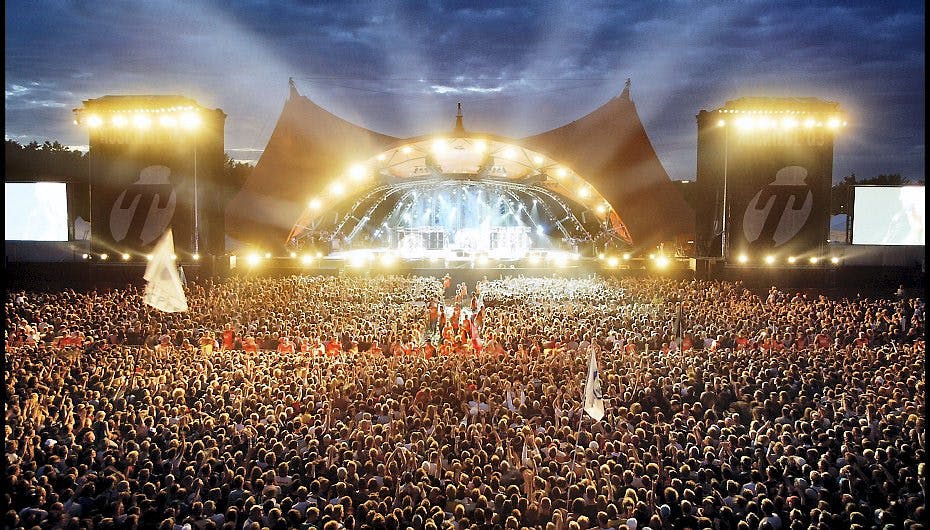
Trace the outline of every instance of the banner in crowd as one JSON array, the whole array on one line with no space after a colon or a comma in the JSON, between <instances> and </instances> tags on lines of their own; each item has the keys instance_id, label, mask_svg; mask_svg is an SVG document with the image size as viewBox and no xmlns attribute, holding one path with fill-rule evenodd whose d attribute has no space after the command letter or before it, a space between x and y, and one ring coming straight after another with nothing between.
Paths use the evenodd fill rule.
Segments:
<instances>
[{"instance_id":1,"label":"banner in crowd","mask_svg":"<svg viewBox=\"0 0 930 530\"><path fill-rule=\"evenodd\" d=\"M144 277L147 282L143 299L145 304L165 312L184 312L188 310L187 302L180 277L175 265L173 235L172 230L168 229L156 246L152 254L152 258L147 267Z\"/></svg>"},{"instance_id":2,"label":"banner in crowd","mask_svg":"<svg viewBox=\"0 0 930 530\"><path fill-rule=\"evenodd\" d=\"M604 415L604 406L595 349L591 347L590 351L589 364L585 386L584 403L584 411L590 415L596 421L600 421Z\"/></svg>"}]
</instances>

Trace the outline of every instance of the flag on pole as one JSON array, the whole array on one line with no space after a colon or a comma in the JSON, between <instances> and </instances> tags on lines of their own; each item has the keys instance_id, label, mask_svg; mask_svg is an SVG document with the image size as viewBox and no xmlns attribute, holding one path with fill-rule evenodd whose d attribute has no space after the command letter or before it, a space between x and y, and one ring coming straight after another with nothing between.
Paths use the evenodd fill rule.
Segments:
<instances>
[{"instance_id":1,"label":"flag on pole","mask_svg":"<svg viewBox=\"0 0 930 530\"><path fill-rule=\"evenodd\" d=\"M594 348L590 349L589 365L585 387L584 402L584 411L588 413L595 421L600 421L604 415L604 405L596 357Z\"/></svg>"},{"instance_id":2,"label":"flag on pole","mask_svg":"<svg viewBox=\"0 0 930 530\"><path fill-rule=\"evenodd\" d=\"M172 230L168 229L153 250L152 258L146 269L144 278L147 282L143 299L144 303L165 312L184 312L188 310L187 302L179 275L174 263L174 247Z\"/></svg>"}]
</instances>

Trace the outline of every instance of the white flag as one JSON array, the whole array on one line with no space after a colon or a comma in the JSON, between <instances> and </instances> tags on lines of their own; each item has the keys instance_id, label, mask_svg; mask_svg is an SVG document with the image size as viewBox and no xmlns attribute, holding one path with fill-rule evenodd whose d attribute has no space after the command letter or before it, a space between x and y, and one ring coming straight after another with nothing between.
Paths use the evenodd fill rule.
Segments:
<instances>
[{"instance_id":1,"label":"white flag","mask_svg":"<svg viewBox=\"0 0 930 530\"><path fill-rule=\"evenodd\" d=\"M147 283L143 299L144 303L165 312L184 312L188 310L187 302L179 275L174 263L174 247L172 230L168 229L153 250L152 258L147 267L144 277Z\"/></svg>"},{"instance_id":2,"label":"white flag","mask_svg":"<svg viewBox=\"0 0 930 530\"><path fill-rule=\"evenodd\" d=\"M595 421L600 421L605 414L598 368L595 352L594 348L590 348L590 354L588 372L585 386L584 403L584 411L588 413Z\"/></svg>"}]
</instances>

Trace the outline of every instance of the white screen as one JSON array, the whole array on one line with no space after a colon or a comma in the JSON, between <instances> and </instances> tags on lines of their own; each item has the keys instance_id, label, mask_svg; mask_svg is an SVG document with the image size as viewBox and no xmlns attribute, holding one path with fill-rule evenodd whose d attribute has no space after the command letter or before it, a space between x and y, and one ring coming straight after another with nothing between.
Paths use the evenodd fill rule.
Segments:
<instances>
[{"instance_id":1,"label":"white screen","mask_svg":"<svg viewBox=\"0 0 930 530\"><path fill-rule=\"evenodd\" d=\"M5 240L32 241L68 241L67 205L66 184L59 182L38 182L36 183L5 183Z\"/></svg>"},{"instance_id":2,"label":"white screen","mask_svg":"<svg viewBox=\"0 0 930 530\"><path fill-rule=\"evenodd\" d=\"M855 187L853 219L853 244L872 245L925 245L925 207L924 186L882 187L864 187Z\"/></svg>"}]
</instances>

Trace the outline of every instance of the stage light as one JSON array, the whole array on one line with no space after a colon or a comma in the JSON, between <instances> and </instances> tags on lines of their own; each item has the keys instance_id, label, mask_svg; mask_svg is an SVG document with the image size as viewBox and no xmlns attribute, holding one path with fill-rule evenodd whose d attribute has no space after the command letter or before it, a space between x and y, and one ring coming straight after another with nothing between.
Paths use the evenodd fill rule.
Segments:
<instances>
[{"instance_id":1,"label":"stage light","mask_svg":"<svg viewBox=\"0 0 930 530\"><path fill-rule=\"evenodd\" d=\"M330 186L330 190L332 194L338 196L342 194L345 190L343 184L340 182L335 182Z\"/></svg>"},{"instance_id":2,"label":"stage light","mask_svg":"<svg viewBox=\"0 0 930 530\"><path fill-rule=\"evenodd\" d=\"M88 116L86 124L91 128L95 128L99 127L103 124L103 120L99 115L93 114Z\"/></svg>"},{"instance_id":3,"label":"stage light","mask_svg":"<svg viewBox=\"0 0 930 530\"><path fill-rule=\"evenodd\" d=\"M272 256L270 252L266 252L264 255L265 259L270 259Z\"/></svg>"},{"instance_id":4,"label":"stage light","mask_svg":"<svg viewBox=\"0 0 930 530\"><path fill-rule=\"evenodd\" d=\"M607 212L607 208L605 204L601 204L596 207L596 212L601 215L605 214Z\"/></svg>"},{"instance_id":5,"label":"stage light","mask_svg":"<svg viewBox=\"0 0 930 530\"><path fill-rule=\"evenodd\" d=\"M603 260L605 259L605 254L603 253L599 253L598 255L598 259Z\"/></svg>"},{"instance_id":6,"label":"stage light","mask_svg":"<svg viewBox=\"0 0 930 530\"><path fill-rule=\"evenodd\" d=\"M317 251L316 256L317 258L321 258L323 255L321 251Z\"/></svg>"},{"instance_id":7,"label":"stage light","mask_svg":"<svg viewBox=\"0 0 930 530\"><path fill-rule=\"evenodd\" d=\"M199 261L200 257L199 253L195 253L191 256L194 261Z\"/></svg>"},{"instance_id":8,"label":"stage light","mask_svg":"<svg viewBox=\"0 0 930 530\"><path fill-rule=\"evenodd\" d=\"M441 155L445 153L448 148L448 142L444 139L435 139L432 143L432 149L434 154Z\"/></svg>"},{"instance_id":9,"label":"stage light","mask_svg":"<svg viewBox=\"0 0 930 530\"><path fill-rule=\"evenodd\" d=\"M176 254L172 254L171 259L173 260L177 260L177 256Z\"/></svg>"},{"instance_id":10,"label":"stage light","mask_svg":"<svg viewBox=\"0 0 930 530\"><path fill-rule=\"evenodd\" d=\"M629 253L624 253L622 256L623 259L626 260L630 260L631 258L631 254Z\"/></svg>"},{"instance_id":11,"label":"stage light","mask_svg":"<svg viewBox=\"0 0 930 530\"><path fill-rule=\"evenodd\" d=\"M770 265L774 263L775 261L775 257L772 255L768 255L764 257L764 261L765 263Z\"/></svg>"},{"instance_id":12,"label":"stage light","mask_svg":"<svg viewBox=\"0 0 930 530\"><path fill-rule=\"evenodd\" d=\"M608 258L607 263L610 267L616 267L619 265L619 261L616 256L612 256Z\"/></svg>"},{"instance_id":13,"label":"stage light","mask_svg":"<svg viewBox=\"0 0 930 530\"><path fill-rule=\"evenodd\" d=\"M816 121L812 118L808 118L804 120L804 127L809 129L814 127L816 125Z\"/></svg>"},{"instance_id":14,"label":"stage light","mask_svg":"<svg viewBox=\"0 0 930 530\"><path fill-rule=\"evenodd\" d=\"M192 112L185 112L180 115L179 121L182 126L187 129L194 129L200 126L201 122L200 116L196 113Z\"/></svg>"},{"instance_id":15,"label":"stage light","mask_svg":"<svg viewBox=\"0 0 930 530\"><path fill-rule=\"evenodd\" d=\"M775 126L775 122L772 118L765 117L760 120L760 124L762 128L766 129L770 129L774 127Z\"/></svg>"},{"instance_id":16,"label":"stage light","mask_svg":"<svg viewBox=\"0 0 930 530\"><path fill-rule=\"evenodd\" d=\"M654 260L656 256L656 254L654 253L650 253L648 256L650 260Z\"/></svg>"},{"instance_id":17,"label":"stage light","mask_svg":"<svg viewBox=\"0 0 930 530\"><path fill-rule=\"evenodd\" d=\"M292 251L292 252L289 253L290 258L294 259L295 258L297 257L297 253Z\"/></svg>"},{"instance_id":18,"label":"stage light","mask_svg":"<svg viewBox=\"0 0 930 530\"><path fill-rule=\"evenodd\" d=\"M546 159L540 155L535 155L533 158L533 162L537 165L541 165L544 161Z\"/></svg>"},{"instance_id":19,"label":"stage light","mask_svg":"<svg viewBox=\"0 0 930 530\"><path fill-rule=\"evenodd\" d=\"M355 164L350 167L349 172L350 177L354 180L359 181L365 178L367 172L365 166L359 164Z\"/></svg>"},{"instance_id":20,"label":"stage light","mask_svg":"<svg viewBox=\"0 0 930 530\"><path fill-rule=\"evenodd\" d=\"M309 201L308 205L311 210L316 210L320 208L321 204L320 200L316 198L314 198Z\"/></svg>"},{"instance_id":21,"label":"stage light","mask_svg":"<svg viewBox=\"0 0 930 530\"><path fill-rule=\"evenodd\" d=\"M742 116L736 119L735 123L738 129L745 131L751 130L755 125L755 120L750 117Z\"/></svg>"},{"instance_id":22,"label":"stage light","mask_svg":"<svg viewBox=\"0 0 930 530\"><path fill-rule=\"evenodd\" d=\"M376 159L379 161L383 161L386 159L386 155L383 153L376 155Z\"/></svg>"},{"instance_id":23,"label":"stage light","mask_svg":"<svg viewBox=\"0 0 930 530\"><path fill-rule=\"evenodd\" d=\"M82 255L82 259L84 259L86 260L90 258L89 254L85 253L83 254Z\"/></svg>"},{"instance_id":24,"label":"stage light","mask_svg":"<svg viewBox=\"0 0 930 530\"><path fill-rule=\"evenodd\" d=\"M488 264L488 257L484 255L480 255L478 258L478 264L482 266L484 266Z\"/></svg>"},{"instance_id":25,"label":"stage light","mask_svg":"<svg viewBox=\"0 0 930 530\"><path fill-rule=\"evenodd\" d=\"M560 167L556 169L555 174L558 178L563 178L567 175L567 171L564 167Z\"/></svg>"},{"instance_id":26,"label":"stage light","mask_svg":"<svg viewBox=\"0 0 930 530\"><path fill-rule=\"evenodd\" d=\"M117 115L112 118L112 123L114 127L121 128L126 126L128 121L125 116Z\"/></svg>"},{"instance_id":27,"label":"stage light","mask_svg":"<svg viewBox=\"0 0 930 530\"><path fill-rule=\"evenodd\" d=\"M159 118L160 125L164 127L173 128L177 126L177 120L174 116L168 115L164 115Z\"/></svg>"},{"instance_id":28,"label":"stage light","mask_svg":"<svg viewBox=\"0 0 930 530\"><path fill-rule=\"evenodd\" d=\"M109 256L108 255L107 253L104 253L100 254L100 259L103 260L107 260Z\"/></svg>"},{"instance_id":29,"label":"stage light","mask_svg":"<svg viewBox=\"0 0 930 530\"><path fill-rule=\"evenodd\" d=\"M529 263L532 265L537 265L539 262L539 257L535 254L531 254L529 257Z\"/></svg>"},{"instance_id":30,"label":"stage light","mask_svg":"<svg viewBox=\"0 0 930 530\"><path fill-rule=\"evenodd\" d=\"M402 153L405 154L410 154L412 150L412 147L408 146L404 146L401 150Z\"/></svg>"},{"instance_id":31,"label":"stage light","mask_svg":"<svg viewBox=\"0 0 930 530\"><path fill-rule=\"evenodd\" d=\"M830 262L835 265L840 263L840 258L835 256L830 258Z\"/></svg>"},{"instance_id":32,"label":"stage light","mask_svg":"<svg viewBox=\"0 0 930 530\"><path fill-rule=\"evenodd\" d=\"M742 264L743 264L747 263L749 259L747 255L745 254L741 254L737 256L737 261Z\"/></svg>"},{"instance_id":33,"label":"stage light","mask_svg":"<svg viewBox=\"0 0 930 530\"><path fill-rule=\"evenodd\" d=\"M655 262L656 266L660 268L664 268L668 266L670 262L668 258L663 254L660 254L656 257Z\"/></svg>"},{"instance_id":34,"label":"stage light","mask_svg":"<svg viewBox=\"0 0 930 530\"><path fill-rule=\"evenodd\" d=\"M484 153L486 151L487 147L487 142L483 140L476 140L473 144L473 148L476 152L480 153Z\"/></svg>"},{"instance_id":35,"label":"stage light","mask_svg":"<svg viewBox=\"0 0 930 530\"><path fill-rule=\"evenodd\" d=\"M257 253L253 253L248 254L246 258L246 262L248 265L253 267L258 265L261 260L261 256Z\"/></svg>"},{"instance_id":36,"label":"stage light","mask_svg":"<svg viewBox=\"0 0 930 530\"><path fill-rule=\"evenodd\" d=\"M722 119L719 119L717 123L718 126L722 127L726 125L726 121Z\"/></svg>"},{"instance_id":37,"label":"stage light","mask_svg":"<svg viewBox=\"0 0 930 530\"><path fill-rule=\"evenodd\" d=\"M147 254L146 256L146 260L149 261L151 261L153 258L152 254Z\"/></svg>"},{"instance_id":38,"label":"stage light","mask_svg":"<svg viewBox=\"0 0 930 530\"><path fill-rule=\"evenodd\" d=\"M133 118L133 124L136 128L141 129L148 129L151 125L152 121L150 117L144 114L136 114Z\"/></svg>"},{"instance_id":39,"label":"stage light","mask_svg":"<svg viewBox=\"0 0 930 530\"><path fill-rule=\"evenodd\" d=\"M588 198L590 195L590 190L591 189L586 186L584 186L578 189L578 196L584 199Z\"/></svg>"},{"instance_id":40,"label":"stage light","mask_svg":"<svg viewBox=\"0 0 930 530\"><path fill-rule=\"evenodd\" d=\"M502 155L504 158L511 159L515 158L516 154L516 151L512 148L509 148L509 147L504 150Z\"/></svg>"},{"instance_id":41,"label":"stage light","mask_svg":"<svg viewBox=\"0 0 930 530\"><path fill-rule=\"evenodd\" d=\"M127 261L129 260L131 256L127 253L123 253L122 256L122 260Z\"/></svg>"},{"instance_id":42,"label":"stage light","mask_svg":"<svg viewBox=\"0 0 930 530\"><path fill-rule=\"evenodd\" d=\"M819 262L819 258L817 257L810 257L809 259L809 263L813 265L817 264Z\"/></svg>"},{"instance_id":43,"label":"stage light","mask_svg":"<svg viewBox=\"0 0 930 530\"><path fill-rule=\"evenodd\" d=\"M302 264L307 265L311 264L313 260L313 256L309 254L305 254L301 256L301 260Z\"/></svg>"},{"instance_id":44,"label":"stage light","mask_svg":"<svg viewBox=\"0 0 930 530\"><path fill-rule=\"evenodd\" d=\"M351 256L349 260L349 265L354 268L360 268L364 266L366 262L366 256L360 253L356 253Z\"/></svg>"},{"instance_id":45,"label":"stage light","mask_svg":"<svg viewBox=\"0 0 930 530\"><path fill-rule=\"evenodd\" d=\"M381 256L381 264L386 267L394 266L395 261L395 257L391 253L386 253Z\"/></svg>"},{"instance_id":46,"label":"stage light","mask_svg":"<svg viewBox=\"0 0 930 530\"><path fill-rule=\"evenodd\" d=\"M794 118L790 117L788 118L784 118L782 121L782 126L787 129L792 129L797 127L798 125L798 121Z\"/></svg>"},{"instance_id":47,"label":"stage light","mask_svg":"<svg viewBox=\"0 0 930 530\"><path fill-rule=\"evenodd\" d=\"M797 259L795 256L790 256L786 259L789 264L793 264L796 263Z\"/></svg>"},{"instance_id":48,"label":"stage light","mask_svg":"<svg viewBox=\"0 0 930 530\"><path fill-rule=\"evenodd\" d=\"M831 129L835 130L839 128L841 125L841 120L840 120L836 117L830 117L827 123L827 126Z\"/></svg>"},{"instance_id":49,"label":"stage light","mask_svg":"<svg viewBox=\"0 0 930 530\"><path fill-rule=\"evenodd\" d=\"M544 226L542 225L540 225L536 227L536 231L537 235L541 236L544 235L545 231Z\"/></svg>"}]
</instances>

